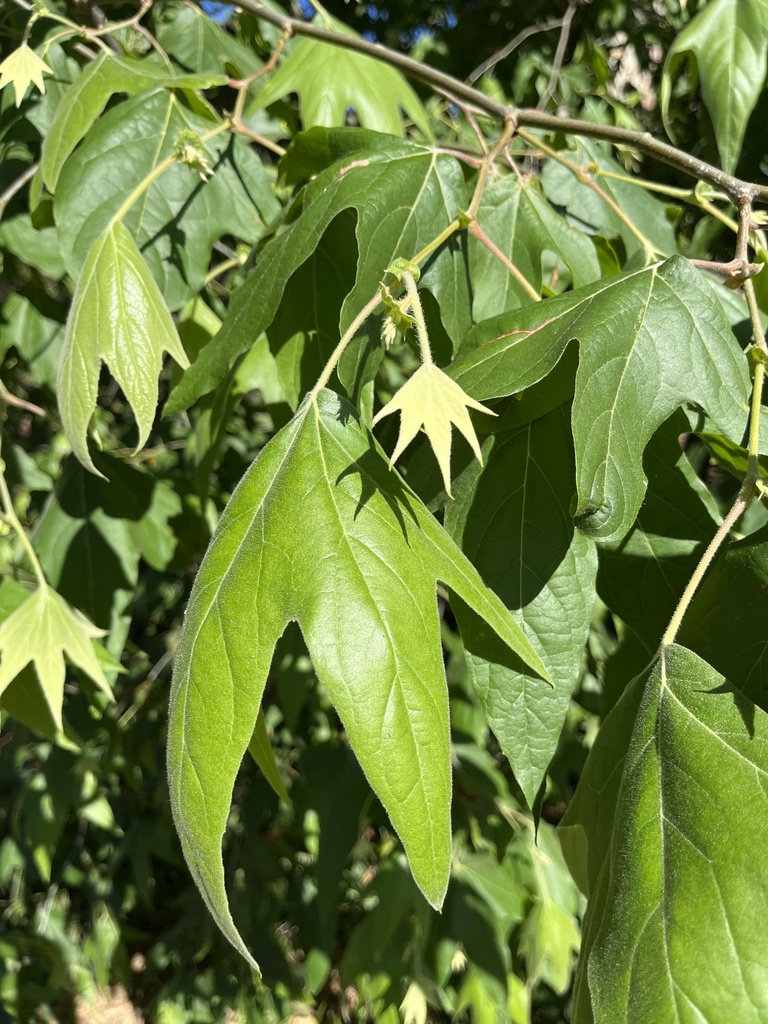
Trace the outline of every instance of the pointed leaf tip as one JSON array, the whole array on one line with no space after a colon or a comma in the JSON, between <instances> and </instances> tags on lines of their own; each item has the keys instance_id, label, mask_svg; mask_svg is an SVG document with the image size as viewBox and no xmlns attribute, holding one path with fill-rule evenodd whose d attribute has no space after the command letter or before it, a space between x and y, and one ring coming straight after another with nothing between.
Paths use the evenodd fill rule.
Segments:
<instances>
[{"instance_id":1,"label":"pointed leaf tip","mask_svg":"<svg viewBox=\"0 0 768 1024\"><path fill-rule=\"evenodd\" d=\"M68 439L77 458L90 472L99 475L89 454L87 440L88 425L96 405L98 381L102 361L106 363L135 412L139 431L137 451L145 444L154 419L158 393L157 380L162 366L162 354L165 350L185 369L189 362L161 293L128 230L120 221L109 227L97 240L86 259L75 293L67 323L57 388L60 413Z\"/></svg>"}]
</instances>

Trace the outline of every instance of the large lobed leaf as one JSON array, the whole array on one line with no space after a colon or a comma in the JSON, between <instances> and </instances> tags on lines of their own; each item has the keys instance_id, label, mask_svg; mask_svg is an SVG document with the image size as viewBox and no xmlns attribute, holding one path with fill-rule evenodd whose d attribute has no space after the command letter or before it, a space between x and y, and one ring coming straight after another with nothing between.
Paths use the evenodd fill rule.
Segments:
<instances>
[{"instance_id":1,"label":"large lobed leaf","mask_svg":"<svg viewBox=\"0 0 768 1024\"><path fill-rule=\"evenodd\" d=\"M227 908L221 848L235 777L252 735L275 644L291 620L298 621L318 675L338 711L354 751L402 839L418 884L433 905L441 906L447 885L451 850L450 821L451 780L447 690L442 659L435 587L439 578L481 616L532 667L546 677L546 669L519 627L437 522L388 467L384 455L358 423L352 407L329 391L305 403L291 422L265 447L233 495L203 562L187 610L175 668L170 711L168 762L172 808L189 867L216 921L234 946L254 964Z\"/></svg>"},{"instance_id":2,"label":"large lobed leaf","mask_svg":"<svg viewBox=\"0 0 768 1024\"><path fill-rule=\"evenodd\" d=\"M589 897L575 997L574 1024L730 1024L734 1021L761 1024L768 1019L768 887L768 716L731 687L716 671L689 650L675 645L662 651L652 668L633 682L605 721L591 751L575 797L560 827L568 866Z\"/></svg>"},{"instance_id":3,"label":"large lobed leaf","mask_svg":"<svg viewBox=\"0 0 768 1024\"><path fill-rule=\"evenodd\" d=\"M165 410L168 415L182 410L218 385L237 356L250 348L275 317L288 281L318 247L321 237L336 216L351 208L357 212L356 232L358 247L357 277L341 311L341 329L345 328L378 288L384 272L396 257L412 258L450 224L467 203L467 194L459 162L430 148L368 132L358 132L353 135L360 147L320 173L301 193L290 215L291 224L264 249L255 271L235 295L215 343L205 348L171 395ZM431 272L454 259L447 246L433 257ZM334 136L316 129L314 139Z\"/></svg>"},{"instance_id":4,"label":"large lobed leaf","mask_svg":"<svg viewBox=\"0 0 768 1024\"><path fill-rule=\"evenodd\" d=\"M710 283L684 259L675 257L661 264L613 277L514 313L501 315L476 326L450 372L467 393L480 400L517 393L542 379L556 365L570 340L579 339L579 359L572 415L576 463L577 504L575 514L579 526L601 540L618 540L632 527L647 487L642 468L643 451L654 432L681 404L688 402L704 408L723 434L741 440L748 415L749 379L745 360Z\"/></svg>"}]
</instances>

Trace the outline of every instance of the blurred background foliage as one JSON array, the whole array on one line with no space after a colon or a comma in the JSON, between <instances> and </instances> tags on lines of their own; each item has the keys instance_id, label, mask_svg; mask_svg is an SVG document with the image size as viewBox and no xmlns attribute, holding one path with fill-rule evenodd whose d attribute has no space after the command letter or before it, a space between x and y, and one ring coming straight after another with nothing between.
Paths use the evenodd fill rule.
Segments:
<instances>
[{"instance_id":1,"label":"blurred background foliage","mask_svg":"<svg viewBox=\"0 0 768 1024\"><path fill-rule=\"evenodd\" d=\"M39 205L32 225L24 192L16 192L0 208L0 350L3 386L29 406L6 405L3 454L17 510L30 525L46 576L64 597L109 632L108 649L125 667L114 679L114 705L78 672L67 682L64 734L45 721L39 685L30 667L4 693L0 762L0 1020L31 1022L109 1021L90 1008L99 991L121 990L149 1021L167 1024L223 1022L396 1021L567 1022L572 969L578 945L581 899L564 866L554 832L574 789L600 716L615 697L609 681L618 662L641 665L646 653L603 608L598 609L570 713L543 793L538 830L470 688L449 610L443 619L453 730L455 844L452 881L443 914L432 912L410 878L400 846L345 741L338 718L314 676L298 632L289 630L278 645L263 707L289 804L280 800L254 762L245 763L237 784L224 853L236 923L265 971L260 985L219 933L187 874L169 812L164 761L167 700L173 652L189 588L216 519L248 463L291 412L278 388L250 391L248 360L229 387L187 415L156 422L149 447L129 463L111 459L120 494L79 467L58 428L53 393L69 293L48 200ZM703 2L465 0L368 4L328 0L327 9L365 35L400 49L510 101L661 132L658 96L664 54ZM33 96L17 112L8 89L0 93L0 194L36 161L62 92L51 79L45 97ZM196 66L245 74L266 58L278 35L249 16L212 10L220 28L202 36ZM673 89L670 110L680 147L709 159L717 157L707 115L690 80L683 75ZM105 377L96 418L117 449L131 450L134 426L120 393ZM0 618L19 605L26 580L7 534L0 537ZM178 24L190 8L156 3L154 33L180 66L188 59ZM718 223L689 213L679 223L680 241L701 256L718 258ZM133 16L131 4L75 2L53 6L85 25ZM286 99L257 117L262 136L285 141L299 126L296 108ZM11 1L0 12L0 57L16 48L29 12ZM189 349L205 342L213 329L191 302L179 315L180 333ZM766 137L756 132L745 146L738 170L748 180L762 172ZM86 58L70 44L51 47L50 60L61 79L76 75ZM446 138L469 132L446 101L431 99ZM147 40L124 29L116 39L135 54L149 50ZM223 314L224 285L214 280L206 291L211 309ZM683 185L668 168L653 167L655 180ZM217 253L240 262L234 238ZM232 93L222 88L212 100L229 110ZM237 268L226 279L227 292L238 283Z\"/></svg>"}]
</instances>

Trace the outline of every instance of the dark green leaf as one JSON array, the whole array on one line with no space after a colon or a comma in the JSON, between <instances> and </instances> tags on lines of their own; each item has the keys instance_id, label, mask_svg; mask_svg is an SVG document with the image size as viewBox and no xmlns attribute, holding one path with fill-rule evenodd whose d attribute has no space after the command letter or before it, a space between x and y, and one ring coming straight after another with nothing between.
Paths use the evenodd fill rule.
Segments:
<instances>
[{"instance_id":1,"label":"dark green leaf","mask_svg":"<svg viewBox=\"0 0 768 1024\"><path fill-rule=\"evenodd\" d=\"M579 527L604 540L619 540L632 526L646 491L641 459L647 441L670 414L686 401L704 408L723 434L741 440L748 416L749 381L746 361L724 317L722 308L708 281L684 260L676 256L665 263L605 280L516 313L502 315L477 326L450 372L467 393L481 400L516 393L543 378L558 361L570 339L579 338L580 351L572 415L578 500L575 513Z\"/></svg>"},{"instance_id":2,"label":"dark green leaf","mask_svg":"<svg viewBox=\"0 0 768 1024\"><path fill-rule=\"evenodd\" d=\"M318 175L298 198L289 227L266 246L254 273L236 294L214 346L208 346L185 375L165 406L168 414L178 412L215 387L223 379L232 361L252 345L260 333L272 323L289 279L316 249L323 232L337 215L350 207L357 210L358 265L355 286L347 297L342 310L340 329L344 330L367 301L375 295L385 270L398 257L413 257L451 223L467 202L462 172L456 160L425 147L393 139L387 148L371 150L348 164L337 164ZM453 262L450 250L443 250L433 257L434 274L441 261Z\"/></svg>"},{"instance_id":3,"label":"dark green leaf","mask_svg":"<svg viewBox=\"0 0 768 1024\"><path fill-rule=\"evenodd\" d=\"M569 510L575 484L568 409L565 405L512 434L496 435L484 445L485 468L475 467L464 476L457 498L446 510L445 527L486 580L501 597L549 668L556 687L547 686L489 632L481 620L458 601L455 610L465 645L470 674L486 714L530 806L534 805L535 798L554 751L579 673L595 598L596 552L592 540L574 529Z\"/></svg>"}]
</instances>

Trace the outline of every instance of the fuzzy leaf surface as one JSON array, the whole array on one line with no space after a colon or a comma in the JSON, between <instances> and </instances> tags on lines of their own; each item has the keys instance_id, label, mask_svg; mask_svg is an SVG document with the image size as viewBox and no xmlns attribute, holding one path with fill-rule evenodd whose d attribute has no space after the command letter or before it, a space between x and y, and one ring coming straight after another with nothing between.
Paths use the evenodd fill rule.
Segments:
<instances>
[{"instance_id":1,"label":"fuzzy leaf surface","mask_svg":"<svg viewBox=\"0 0 768 1024\"><path fill-rule=\"evenodd\" d=\"M163 298L130 233L122 222L116 222L98 239L87 259L73 299L67 325L57 388L59 407L65 431L77 458L92 472L98 474L88 450L87 438L88 424L95 408L101 363L106 363L133 408L139 430L137 450L145 444L154 419L163 351L169 352L180 366L187 366L188 361Z\"/></svg>"},{"instance_id":2,"label":"fuzzy leaf surface","mask_svg":"<svg viewBox=\"0 0 768 1024\"><path fill-rule=\"evenodd\" d=\"M723 169L730 174L734 171L741 149L747 123L762 90L766 72L766 49L768 45L768 3L764 0L715 0L701 9L674 41L667 54L662 80L661 101L662 114L671 138L672 132L668 121L669 105L675 75L687 60L695 62L694 81L699 80L703 100L711 117Z\"/></svg>"},{"instance_id":3,"label":"fuzzy leaf surface","mask_svg":"<svg viewBox=\"0 0 768 1024\"><path fill-rule=\"evenodd\" d=\"M495 638L475 614L458 601L455 611L465 645L469 672L488 719L531 807L553 755L579 672L595 598L596 550L592 540L574 528L569 508L575 484L568 407L564 405L520 430L488 439L484 446L485 468L475 467L462 477L457 499L446 508L445 527L491 587L499 594L550 669L556 687L550 688Z\"/></svg>"},{"instance_id":4,"label":"fuzzy leaf surface","mask_svg":"<svg viewBox=\"0 0 768 1024\"><path fill-rule=\"evenodd\" d=\"M655 431L681 404L689 402L704 408L723 434L740 440L747 422L749 387L747 365L711 286L687 261L675 256L664 263L611 278L520 311L494 318L477 326L467 339L466 350L451 367L451 375L472 397L483 400L519 392L542 379L557 363L570 340L578 338L580 349L572 413L578 502L575 514L579 527L606 541L621 539L633 524L647 487L642 468L643 450Z\"/></svg>"},{"instance_id":5,"label":"fuzzy leaf surface","mask_svg":"<svg viewBox=\"0 0 768 1024\"><path fill-rule=\"evenodd\" d=\"M331 220L350 207L357 211L356 235L358 248L357 278L341 310L340 329L344 330L379 287L383 271L398 257L411 258L451 223L468 201L461 168L456 160L419 145L368 133L377 148L355 152L355 160L338 162L319 174L299 196L288 227L265 247L254 272L235 294L214 345L205 348L171 395L165 410L169 415L182 410L218 385L234 359L253 345L260 333L268 328L276 314L288 281L316 249ZM434 256L429 271L435 275L444 262L453 263L453 253L446 247Z\"/></svg>"},{"instance_id":6,"label":"fuzzy leaf surface","mask_svg":"<svg viewBox=\"0 0 768 1024\"><path fill-rule=\"evenodd\" d=\"M236 774L252 735L276 642L291 620L299 623L317 674L338 711L356 756L402 839L416 880L433 906L441 906L449 877L451 841L450 818L451 783L447 691L441 650L435 589L438 578L469 605L517 652L546 677L541 660L504 607L436 521L387 466L386 458L345 401L327 391L305 404L256 459L227 506L199 572L185 619L172 685L168 751L169 780L173 812L189 867L216 921L232 944L253 964L227 907L221 849Z\"/></svg>"},{"instance_id":7,"label":"fuzzy leaf surface","mask_svg":"<svg viewBox=\"0 0 768 1024\"><path fill-rule=\"evenodd\" d=\"M768 933L764 927L768 906L768 891L763 883L768 869L768 716L731 687L713 668L684 647L667 647L651 670L636 679L607 717L592 748L575 797L559 829L569 867L587 888L589 897L575 997L574 1024L678 1024L688 1022L763 1024L768 1017Z\"/></svg>"}]
</instances>

